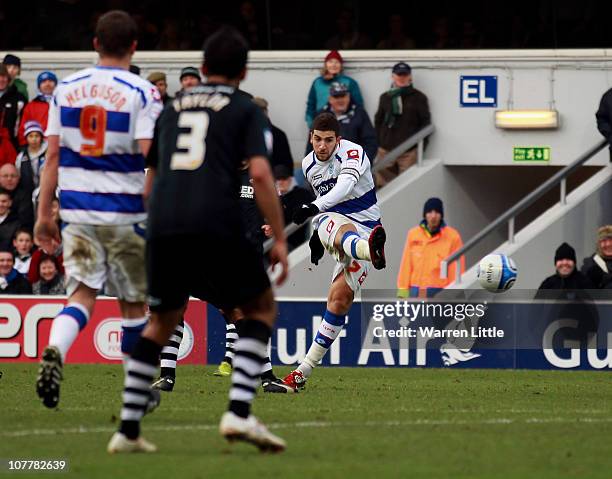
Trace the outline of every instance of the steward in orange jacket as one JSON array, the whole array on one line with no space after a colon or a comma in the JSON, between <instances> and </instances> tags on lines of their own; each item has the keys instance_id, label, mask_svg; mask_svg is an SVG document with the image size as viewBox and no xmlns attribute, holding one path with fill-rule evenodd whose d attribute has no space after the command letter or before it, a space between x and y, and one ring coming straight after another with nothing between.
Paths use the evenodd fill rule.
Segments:
<instances>
[{"instance_id":1,"label":"steward in orange jacket","mask_svg":"<svg viewBox=\"0 0 612 479\"><path fill-rule=\"evenodd\" d=\"M406 241L397 280L398 297L432 297L455 280L456 272L456 261L449 265L448 279L440 279L440 262L463 246L461 237L457 230L445 224L443 220L443 202L437 198L429 198L425 204L423 214L424 218L419 225L409 230ZM465 270L465 259L461 256L461 272Z\"/></svg>"}]
</instances>

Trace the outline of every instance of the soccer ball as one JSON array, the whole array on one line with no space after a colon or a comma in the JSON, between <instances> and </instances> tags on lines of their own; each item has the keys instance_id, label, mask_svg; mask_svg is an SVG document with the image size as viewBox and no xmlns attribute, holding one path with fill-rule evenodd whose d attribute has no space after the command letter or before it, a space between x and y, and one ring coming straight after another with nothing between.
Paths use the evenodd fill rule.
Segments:
<instances>
[{"instance_id":1,"label":"soccer ball","mask_svg":"<svg viewBox=\"0 0 612 479\"><path fill-rule=\"evenodd\" d=\"M496 253L485 256L480 262L478 268L477 277L480 284L484 289L493 292L502 292L510 289L515 283L517 275L517 267L512 259L503 254Z\"/></svg>"}]
</instances>

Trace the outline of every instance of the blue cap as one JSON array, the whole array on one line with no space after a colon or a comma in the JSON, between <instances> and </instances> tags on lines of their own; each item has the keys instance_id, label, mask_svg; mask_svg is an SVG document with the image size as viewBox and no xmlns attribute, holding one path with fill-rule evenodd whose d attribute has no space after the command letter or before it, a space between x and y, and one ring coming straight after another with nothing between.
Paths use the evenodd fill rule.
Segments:
<instances>
[{"instance_id":1,"label":"blue cap","mask_svg":"<svg viewBox=\"0 0 612 479\"><path fill-rule=\"evenodd\" d=\"M338 82L334 82L330 87L329 92L330 96L336 97L337 96L343 96L349 93L348 88L345 84Z\"/></svg>"},{"instance_id":2,"label":"blue cap","mask_svg":"<svg viewBox=\"0 0 612 479\"><path fill-rule=\"evenodd\" d=\"M57 77L53 72L49 71L43 71L38 75L37 80L37 85L40 89L40 85L43 81L47 80L51 80L52 81L57 85L58 81Z\"/></svg>"}]
</instances>

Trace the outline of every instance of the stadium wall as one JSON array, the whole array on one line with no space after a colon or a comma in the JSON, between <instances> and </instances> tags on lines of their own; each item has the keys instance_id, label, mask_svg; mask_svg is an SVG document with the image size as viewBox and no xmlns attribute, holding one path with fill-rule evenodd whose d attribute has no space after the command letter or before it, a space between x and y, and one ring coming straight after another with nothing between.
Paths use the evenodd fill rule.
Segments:
<instances>
[{"instance_id":1,"label":"stadium wall","mask_svg":"<svg viewBox=\"0 0 612 479\"><path fill-rule=\"evenodd\" d=\"M379 95L390 86L390 67L399 60L412 64L415 86L427 94L436 128L427 153L429 158L440 158L446 165L514 165L512 154L514 146L547 146L551 148L550 165L567 164L599 139L594 116L601 96L612 84L611 49L590 49L586 50L542 50L402 51L353 51L341 52L346 60L346 72L360 83L367 110L372 118L376 110ZM307 135L304 114L306 99L311 82L317 76L325 51L288 51L266 52L255 51L250 56L250 74L242 86L245 90L268 99L270 115L274 123L287 132L296 166L302 158ZM28 83L32 97L38 72L48 69L55 70L61 78L96 61L94 52L17 52L23 60L23 79ZM551 131L502 131L494 127L494 111L498 108L530 109L537 108L555 108L560 112L561 128ZM200 64L201 52L148 52L137 52L133 62L141 67L143 76L156 69L168 72L169 91L173 93L179 86L178 77L181 67ZM464 107L460 105L461 76L497 77L496 107L489 103ZM608 157L603 151L588 164L604 165ZM492 91L475 92L476 97L492 98Z\"/></svg>"},{"instance_id":2,"label":"stadium wall","mask_svg":"<svg viewBox=\"0 0 612 479\"><path fill-rule=\"evenodd\" d=\"M610 224L612 216L612 165L608 165L568 195L566 206L556 203L528 225L517 234L515 243L511 244L504 240L494 250L512 256L519 270L514 289L537 289L543 280L554 272L553 262L555 250L562 242L567 242L575 248L579 269L584 258L593 254L596 249L596 231L601 225ZM451 286L455 288L466 289L478 288L476 277L476 265L466 273L463 284Z\"/></svg>"}]
</instances>

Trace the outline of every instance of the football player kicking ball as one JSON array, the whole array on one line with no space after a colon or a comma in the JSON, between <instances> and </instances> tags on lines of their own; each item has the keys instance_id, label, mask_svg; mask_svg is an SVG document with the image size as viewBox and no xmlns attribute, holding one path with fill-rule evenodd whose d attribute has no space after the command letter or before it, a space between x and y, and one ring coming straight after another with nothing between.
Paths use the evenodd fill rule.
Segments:
<instances>
[{"instance_id":1,"label":"football player kicking ball","mask_svg":"<svg viewBox=\"0 0 612 479\"><path fill-rule=\"evenodd\" d=\"M386 266L384 251L386 236L381 220L369 159L360 145L340 138L338 121L332 113L321 113L313 122L310 140L314 151L304 158L302 165L305 177L317 195L317 199L311 203L302 205L294 214L293 221L299 225L312 216L314 232L310 240L311 260L316 265L326 250L337 260L327 301L327 307L315 338L305 358L297 368L284 378L284 383L293 388L303 388L306 381L340 333L355 296L364 283L372 264L376 270Z\"/></svg>"}]
</instances>

